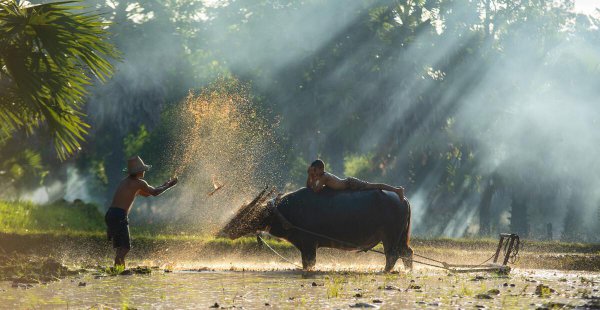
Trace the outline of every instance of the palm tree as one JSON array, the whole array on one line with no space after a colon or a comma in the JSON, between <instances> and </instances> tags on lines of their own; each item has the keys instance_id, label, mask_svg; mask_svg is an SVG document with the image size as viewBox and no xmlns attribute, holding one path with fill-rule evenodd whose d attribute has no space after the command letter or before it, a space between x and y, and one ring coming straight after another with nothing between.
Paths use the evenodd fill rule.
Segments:
<instances>
[{"instance_id":1,"label":"palm tree","mask_svg":"<svg viewBox=\"0 0 600 310\"><path fill-rule=\"evenodd\" d=\"M29 5L17 0L0 0L0 139L10 137L17 130L25 130L29 133L44 127L51 136L59 158L64 159L78 150L90 125L85 122L82 110L82 100L87 93L86 87L91 84L92 76L104 81L113 74L113 68L108 59L118 59L118 53L114 46L107 41L106 23L98 15L83 12L85 7L73 4L81 1L66 1L35 5Z\"/></svg>"}]
</instances>

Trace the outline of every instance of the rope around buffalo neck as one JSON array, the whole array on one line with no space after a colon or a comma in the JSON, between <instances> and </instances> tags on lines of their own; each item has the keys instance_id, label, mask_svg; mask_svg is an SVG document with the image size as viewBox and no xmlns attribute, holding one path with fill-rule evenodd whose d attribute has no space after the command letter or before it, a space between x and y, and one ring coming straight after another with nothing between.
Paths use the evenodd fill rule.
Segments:
<instances>
[{"instance_id":1,"label":"rope around buffalo neck","mask_svg":"<svg viewBox=\"0 0 600 310\"><path fill-rule=\"evenodd\" d=\"M274 253L279 257L286 262L291 264L295 266L299 269L303 269L303 267L289 260L280 254L274 249L259 235L258 233L257 238L265 245Z\"/></svg>"}]
</instances>

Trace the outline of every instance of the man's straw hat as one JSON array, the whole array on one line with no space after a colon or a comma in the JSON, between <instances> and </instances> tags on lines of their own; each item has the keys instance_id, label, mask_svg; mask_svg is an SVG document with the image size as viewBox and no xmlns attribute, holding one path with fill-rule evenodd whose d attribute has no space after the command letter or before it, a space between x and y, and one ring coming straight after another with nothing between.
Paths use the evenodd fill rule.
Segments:
<instances>
[{"instance_id":1,"label":"man's straw hat","mask_svg":"<svg viewBox=\"0 0 600 310\"><path fill-rule=\"evenodd\" d=\"M136 174L143 171L147 171L153 166L144 164L143 160L138 156L134 156L134 157L129 158L127 164L127 168L123 168L123 172L127 172L129 174Z\"/></svg>"}]
</instances>

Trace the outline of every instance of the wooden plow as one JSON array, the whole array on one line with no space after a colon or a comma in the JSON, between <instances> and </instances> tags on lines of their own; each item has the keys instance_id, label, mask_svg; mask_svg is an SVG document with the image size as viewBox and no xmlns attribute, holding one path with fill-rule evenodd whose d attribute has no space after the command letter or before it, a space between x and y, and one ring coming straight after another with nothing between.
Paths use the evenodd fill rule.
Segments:
<instances>
[{"instance_id":1,"label":"wooden plow","mask_svg":"<svg viewBox=\"0 0 600 310\"><path fill-rule=\"evenodd\" d=\"M511 269L508 263L513 264L516 262L520 248L520 240L518 234L499 233L499 242L494 255L489 258L485 261L479 264L453 264L429 258L415 253L412 255L440 264L441 266L424 262L413 260L414 262L434 267L442 268L452 272L459 273L482 272L496 272L502 274L508 274ZM488 262L493 259L492 263ZM499 259L503 262L500 264ZM501 257L501 252L504 257Z\"/></svg>"}]
</instances>

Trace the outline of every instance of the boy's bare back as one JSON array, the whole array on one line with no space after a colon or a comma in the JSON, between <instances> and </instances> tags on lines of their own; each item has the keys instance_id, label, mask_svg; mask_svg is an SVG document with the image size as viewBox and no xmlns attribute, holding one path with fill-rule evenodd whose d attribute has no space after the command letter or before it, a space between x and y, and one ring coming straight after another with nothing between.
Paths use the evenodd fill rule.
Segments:
<instances>
[{"instance_id":1,"label":"boy's bare back","mask_svg":"<svg viewBox=\"0 0 600 310\"><path fill-rule=\"evenodd\" d=\"M343 180L336 176L330 173L325 172L321 175L316 175L314 179L313 187L312 185L313 190L318 191L322 190L325 186L335 190L342 190L346 188Z\"/></svg>"}]
</instances>

